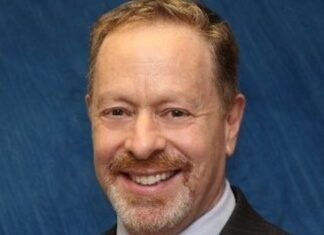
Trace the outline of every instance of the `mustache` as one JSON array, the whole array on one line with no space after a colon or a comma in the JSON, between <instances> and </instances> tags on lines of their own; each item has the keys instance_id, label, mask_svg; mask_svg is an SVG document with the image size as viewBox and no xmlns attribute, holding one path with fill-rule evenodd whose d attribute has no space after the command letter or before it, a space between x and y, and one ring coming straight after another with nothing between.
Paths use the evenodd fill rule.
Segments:
<instances>
[{"instance_id":1,"label":"mustache","mask_svg":"<svg viewBox=\"0 0 324 235\"><path fill-rule=\"evenodd\" d=\"M121 172L126 171L129 169L142 169L147 168L163 170L175 170L190 171L192 168L192 164L190 160L186 157L180 154L176 154L164 152L155 153L146 159L140 159L128 152L124 152L114 157L114 159L107 165L108 171L115 175L119 174Z\"/></svg>"}]
</instances>

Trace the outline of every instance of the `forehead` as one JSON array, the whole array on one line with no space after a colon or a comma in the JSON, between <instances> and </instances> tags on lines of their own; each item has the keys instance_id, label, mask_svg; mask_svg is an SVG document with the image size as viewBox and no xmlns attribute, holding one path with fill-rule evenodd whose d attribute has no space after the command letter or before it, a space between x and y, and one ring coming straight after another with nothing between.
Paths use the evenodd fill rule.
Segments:
<instances>
[{"instance_id":1,"label":"forehead","mask_svg":"<svg viewBox=\"0 0 324 235\"><path fill-rule=\"evenodd\" d=\"M181 85L193 87L201 83L211 85L213 74L212 58L208 44L198 31L185 25L179 25L171 23L156 23L152 24L144 24L132 26L125 26L114 31L106 37L99 51L97 60L95 78L94 90L97 93L105 92L113 87L125 89L129 85L135 93L140 92L139 84L151 87L152 83L159 83L159 90L176 89L182 89Z\"/></svg>"},{"instance_id":2,"label":"forehead","mask_svg":"<svg viewBox=\"0 0 324 235\"><path fill-rule=\"evenodd\" d=\"M211 51L207 40L201 35L199 31L187 25L168 22L157 22L152 24L144 23L136 23L119 27L110 33L104 40L99 50L97 60L97 64L104 63L107 65L112 65L111 61L123 63L129 62L133 59L134 62L145 62L158 61L164 59L176 59L177 66L184 58L187 65L191 65L187 67L195 68L199 63L199 66L203 65L211 67L212 61Z\"/></svg>"}]
</instances>

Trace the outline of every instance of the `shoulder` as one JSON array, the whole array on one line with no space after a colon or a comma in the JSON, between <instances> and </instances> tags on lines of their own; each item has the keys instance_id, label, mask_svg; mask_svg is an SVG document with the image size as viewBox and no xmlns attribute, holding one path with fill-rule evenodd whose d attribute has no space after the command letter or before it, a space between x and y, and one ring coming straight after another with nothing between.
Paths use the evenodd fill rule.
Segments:
<instances>
[{"instance_id":1,"label":"shoulder","mask_svg":"<svg viewBox=\"0 0 324 235\"><path fill-rule=\"evenodd\" d=\"M232 234L249 235L257 234L272 235L282 235L289 234L276 226L268 222L257 213L250 205L241 190L235 187L231 187L235 196L236 201L236 205L234 210L229 220L223 229L220 235L228 235Z\"/></svg>"}]
</instances>

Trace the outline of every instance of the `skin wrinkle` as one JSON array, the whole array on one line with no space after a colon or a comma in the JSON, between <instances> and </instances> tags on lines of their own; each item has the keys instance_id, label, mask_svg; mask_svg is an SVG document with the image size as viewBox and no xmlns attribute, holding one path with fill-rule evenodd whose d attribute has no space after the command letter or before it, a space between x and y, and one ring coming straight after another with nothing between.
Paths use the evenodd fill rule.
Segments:
<instances>
[{"instance_id":1,"label":"skin wrinkle","mask_svg":"<svg viewBox=\"0 0 324 235\"><path fill-rule=\"evenodd\" d=\"M101 104L97 106L98 112L98 118L100 115L100 111L101 113L104 108L100 108L106 106L105 103L109 104L109 100L113 100L113 102L118 102L125 103L132 109L134 113L131 115L138 115L137 110L137 105L130 100L123 98L114 99L113 96L108 96L103 99L100 99L98 103L100 102ZM215 109L215 107L205 107L204 104L198 105L197 106L195 101L194 103L190 109L191 109L195 108L196 109L191 111L192 118L196 119L201 118L203 118L212 114L213 113L217 113L219 109ZM154 119L157 126L157 128L163 126L163 123L160 123L159 118L159 113L154 114ZM169 104L173 102L168 102L168 97L164 100L160 101L161 104L153 104L153 106L161 106ZM103 100L107 99L106 100L108 101L101 101ZM182 95L178 95L179 98ZM190 122L186 124L190 125ZM112 93L114 92L109 92Z\"/></svg>"}]
</instances>

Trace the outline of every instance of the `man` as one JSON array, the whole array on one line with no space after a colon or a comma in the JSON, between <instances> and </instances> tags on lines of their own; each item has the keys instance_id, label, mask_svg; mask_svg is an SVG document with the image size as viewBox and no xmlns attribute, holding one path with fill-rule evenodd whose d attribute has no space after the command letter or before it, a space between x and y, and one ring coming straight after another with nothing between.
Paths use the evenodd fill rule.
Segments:
<instances>
[{"instance_id":1,"label":"man","mask_svg":"<svg viewBox=\"0 0 324 235\"><path fill-rule=\"evenodd\" d=\"M102 16L93 28L91 40L89 82L87 101L92 127L95 169L100 185L106 193L117 213L117 226L110 230L106 234L215 234L285 234L284 232L263 220L248 204L241 192L235 188L231 189L225 177L226 160L234 151L245 104L245 98L238 90L236 78L237 72L238 51L229 26L209 10L194 2L177 0L139 0L129 2Z\"/></svg>"}]
</instances>

